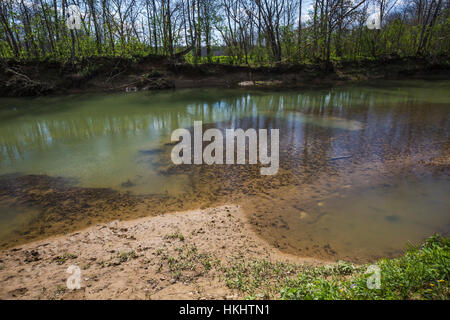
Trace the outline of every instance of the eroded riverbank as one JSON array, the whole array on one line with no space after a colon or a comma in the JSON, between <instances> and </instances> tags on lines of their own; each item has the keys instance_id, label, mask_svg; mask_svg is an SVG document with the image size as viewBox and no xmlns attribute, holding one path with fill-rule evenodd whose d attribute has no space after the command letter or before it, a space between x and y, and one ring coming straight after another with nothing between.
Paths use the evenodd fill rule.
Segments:
<instances>
[{"instance_id":1,"label":"eroded riverbank","mask_svg":"<svg viewBox=\"0 0 450 320\"><path fill-rule=\"evenodd\" d=\"M237 87L245 82L247 87L277 89L298 88L316 88L345 85L345 84L378 79L403 80L432 78L437 79L448 79L449 64L445 59L433 60L422 57L408 57L402 58L396 55L380 57L374 60L338 61L327 67L324 63L294 64L284 64L272 66L256 67L222 64L204 64L196 65L170 62L166 57L150 55L145 57L137 57L133 59L100 57L86 58L73 64L66 62L44 61L31 61L23 62L11 60L0 60L0 95L11 97L98 92L120 92L149 91L178 88L198 88L211 87L230 88Z\"/></svg>"}]
</instances>

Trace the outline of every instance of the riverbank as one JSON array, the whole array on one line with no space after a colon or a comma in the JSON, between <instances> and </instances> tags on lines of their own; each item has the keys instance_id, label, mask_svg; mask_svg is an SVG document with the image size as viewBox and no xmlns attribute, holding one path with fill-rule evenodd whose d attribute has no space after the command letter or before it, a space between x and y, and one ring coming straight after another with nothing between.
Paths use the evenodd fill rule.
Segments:
<instances>
[{"instance_id":1,"label":"riverbank","mask_svg":"<svg viewBox=\"0 0 450 320\"><path fill-rule=\"evenodd\" d=\"M229 299L244 298L244 293L229 287L224 278L228 268L238 263L248 262L257 259L274 263L282 262L288 265L322 265L324 261L283 254L259 238L249 227L244 214L238 206L228 205L210 209L179 212L127 221L114 221L104 224L99 224L77 232L30 243L0 252L0 277L2 284L0 291L1 299L171 299ZM71 291L66 288L67 271L68 265L78 265L81 270L81 290ZM292 270L286 269L278 276L296 277Z\"/></svg>"},{"instance_id":2,"label":"riverbank","mask_svg":"<svg viewBox=\"0 0 450 320\"><path fill-rule=\"evenodd\" d=\"M52 94L66 94L86 92L128 92L180 88L215 87L225 87L284 88L305 88L331 86L377 79L447 78L450 65L446 60L432 60L419 57L401 58L397 56L389 56L381 57L376 60L344 61L334 62L331 68L319 63L257 67L241 66L221 64L202 64L197 66L185 63L174 63L161 56L150 56L131 59L104 57L86 58L74 64L50 61L0 61L0 96L34 96Z\"/></svg>"},{"instance_id":3,"label":"riverbank","mask_svg":"<svg viewBox=\"0 0 450 320\"><path fill-rule=\"evenodd\" d=\"M249 228L244 214L238 206L228 205L215 208L174 213L128 221L116 221L91 227L81 231L23 245L0 253L1 299L240 299L244 298L267 299L449 299L449 277L448 268L450 247L448 238L432 237L422 247L412 248L401 258L390 260L383 259L378 262L382 276L382 288L373 290L366 288L367 265L356 265L344 262L332 263L322 260L302 258L282 253L262 240ZM81 269L81 289L69 290L65 284L69 275L66 271L71 264Z\"/></svg>"}]
</instances>

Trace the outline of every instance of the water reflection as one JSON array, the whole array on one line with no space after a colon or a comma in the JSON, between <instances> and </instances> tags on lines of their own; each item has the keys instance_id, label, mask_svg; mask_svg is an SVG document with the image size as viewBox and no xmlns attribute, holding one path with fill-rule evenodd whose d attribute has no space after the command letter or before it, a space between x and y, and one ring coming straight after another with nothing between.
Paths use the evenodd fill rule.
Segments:
<instances>
[{"instance_id":1,"label":"water reflection","mask_svg":"<svg viewBox=\"0 0 450 320\"><path fill-rule=\"evenodd\" d=\"M294 120L300 122L295 130L302 129L306 138L310 128L317 125L331 128L357 130L362 129L361 123L370 124L360 135L361 139L376 133L390 136L391 146L409 148L413 129L418 130L417 125L430 124L445 135L449 124L447 109L448 105L428 104L428 108L434 108L433 112L428 112L421 103L406 91L403 95L396 93L391 95L367 89L336 89L329 92L275 93L267 94L252 92L228 91L225 95L218 92L202 91L197 96L191 91L178 93L176 98L167 99L170 94L104 96L77 100L53 99L49 102L42 100L37 101L34 110L45 106L46 113L14 116L20 106L21 101L13 101L2 107L2 120L0 124L0 139L1 147L0 160L4 167L13 166L19 161L31 157L30 152L43 152L59 145L94 139L100 137L119 137L127 139L145 135L150 142L167 137L170 132L176 128L190 126L193 120L201 120L205 123L212 123L226 119L233 125L237 119L250 116L263 121L265 113L288 120L288 130L292 130ZM427 131L421 139L427 139ZM425 126L424 130L431 130ZM29 104L36 103L31 100Z\"/></svg>"}]
</instances>

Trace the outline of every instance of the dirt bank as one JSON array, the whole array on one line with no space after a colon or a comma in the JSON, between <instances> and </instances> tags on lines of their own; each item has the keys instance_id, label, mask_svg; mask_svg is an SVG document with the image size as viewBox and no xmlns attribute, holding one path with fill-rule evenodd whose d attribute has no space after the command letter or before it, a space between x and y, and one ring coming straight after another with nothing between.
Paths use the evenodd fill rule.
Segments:
<instances>
[{"instance_id":1,"label":"dirt bank","mask_svg":"<svg viewBox=\"0 0 450 320\"><path fill-rule=\"evenodd\" d=\"M396 56L381 57L376 60L366 60L346 62L335 62L331 69L319 63L313 64L284 65L265 67L252 67L217 64L204 64L196 66L183 63L173 63L161 56L148 56L131 59L105 57L87 58L74 64L48 61L0 61L0 96L31 96L51 94L60 94L84 92L128 91L154 90L176 88L209 87L238 87L240 83L257 87L286 88L314 87L336 85L351 82L375 79L403 79L437 77L447 77L450 66L446 60L433 61L421 57L403 58Z\"/></svg>"},{"instance_id":2,"label":"dirt bank","mask_svg":"<svg viewBox=\"0 0 450 320\"><path fill-rule=\"evenodd\" d=\"M232 290L233 286L227 279L231 267L255 259L263 259L269 262L282 262L291 264L291 268L282 271L277 277L295 277L295 267L301 265L318 265L326 263L320 260L301 258L282 253L262 240L249 228L244 214L238 206L227 205L221 207L168 214L123 222L116 220L106 224L99 224L78 232L31 243L5 251L0 252L0 299L233 299L242 298L240 291ZM81 270L81 290L67 290L66 282L69 275L65 272L70 265L77 265ZM268 295L276 298L276 290Z\"/></svg>"}]
</instances>

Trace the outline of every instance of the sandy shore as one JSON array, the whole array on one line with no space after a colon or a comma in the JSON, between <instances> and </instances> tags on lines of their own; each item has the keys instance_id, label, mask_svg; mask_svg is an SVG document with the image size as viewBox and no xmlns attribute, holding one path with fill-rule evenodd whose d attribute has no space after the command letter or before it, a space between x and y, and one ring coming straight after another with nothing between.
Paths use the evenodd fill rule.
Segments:
<instances>
[{"instance_id":1,"label":"sandy shore","mask_svg":"<svg viewBox=\"0 0 450 320\"><path fill-rule=\"evenodd\" d=\"M228 288L223 277L223 268L228 265L253 259L263 259L273 262L284 262L315 265L327 263L319 260L298 257L285 254L269 245L252 231L241 208L233 204L209 209L179 212L127 221L114 221L104 224L99 224L81 231L30 243L0 252L0 299L233 299L242 298L239 293ZM67 290L66 282L70 274L65 272L70 265L78 266L81 270L81 290Z\"/></svg>"}]
</instances>

